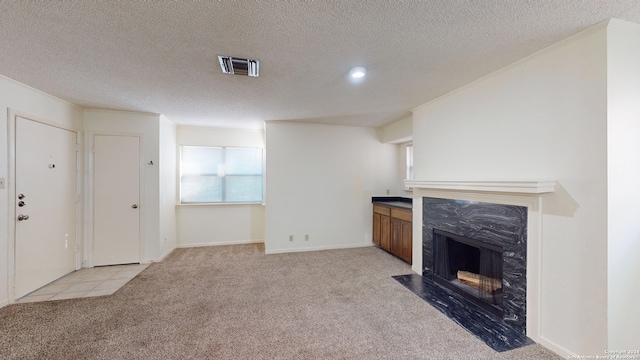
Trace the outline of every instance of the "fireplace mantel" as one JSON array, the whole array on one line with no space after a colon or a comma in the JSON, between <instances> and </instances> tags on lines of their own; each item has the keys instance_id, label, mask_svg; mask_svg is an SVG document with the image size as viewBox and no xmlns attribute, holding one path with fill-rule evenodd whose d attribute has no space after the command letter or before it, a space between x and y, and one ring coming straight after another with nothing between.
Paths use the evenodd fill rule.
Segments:
<instances>
[{"instance_id":1,"label":"fireplace mantel","mask_svg":"<svg viewBox=\"0 0 640 360\"><path fill-rule=\"evenodd\" d=\"M489 181L443 181L421 180L405 180L405 185L411 188L469 191L524 194L541 194L554 192L556 183L556 180L519 180L499 181L495 180Z\"/></svg>"}]
</instances>

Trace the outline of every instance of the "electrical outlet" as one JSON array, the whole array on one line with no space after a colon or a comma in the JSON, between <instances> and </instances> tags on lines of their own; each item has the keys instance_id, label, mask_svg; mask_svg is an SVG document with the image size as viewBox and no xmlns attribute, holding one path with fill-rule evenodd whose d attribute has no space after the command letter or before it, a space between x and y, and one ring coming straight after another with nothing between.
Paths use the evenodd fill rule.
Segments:
<instances>
[{"instance_id":1,"label":"electrical outlet","mask_svg":"<svg viewBox=\"0 0 640 360\"><path fill-rule=\"evenodd\" d=\"M293 235L289 235L289 240L291 243L294 239L294 236Z\"/></svg>"},{"instance_id":2,"label":"electrical outlet","mask_svg":"<svg viewBox=\"0 0 640 360\"><path fill-rule=\"evenodd\" d=\"M307 233L305 236L305 241L309 241L309 236Z\"/></svg>"}]
</instances>

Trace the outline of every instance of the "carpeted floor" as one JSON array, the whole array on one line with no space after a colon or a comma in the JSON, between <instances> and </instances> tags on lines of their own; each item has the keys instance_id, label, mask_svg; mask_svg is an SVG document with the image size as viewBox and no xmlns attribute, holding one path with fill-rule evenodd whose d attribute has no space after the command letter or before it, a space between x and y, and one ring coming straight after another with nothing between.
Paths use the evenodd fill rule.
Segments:
<instances>
[{"instance_id":1,"label":"carpeted floor","mask_svg":"<svg viewBox=\"0 0 640 360\"><path fill-rule=\"evenodd\" d=\"M272 255L264 255L263 244L177 249L163 262L153 264L112 296L10 305L0 309L0 359L537 359L561 359L556 355L537 344L501 353L496 352L391 278L395 275L410 273L410 266L375 247Z\"/></svg>"}]
</instances>

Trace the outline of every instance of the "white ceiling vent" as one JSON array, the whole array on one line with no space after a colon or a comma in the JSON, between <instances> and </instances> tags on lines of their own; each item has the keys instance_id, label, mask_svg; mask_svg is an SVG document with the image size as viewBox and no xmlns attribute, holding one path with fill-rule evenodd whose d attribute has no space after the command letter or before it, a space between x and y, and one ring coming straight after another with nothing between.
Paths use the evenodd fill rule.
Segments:
<instances>
[{"instance_id":1,"label":"white ceiling vent","mask_svg":"<svg viewBox=\"0 0 640 360\"><path fill-rule=\"evenodd\" d=\"M241 75L253 77L259 77L259 60L245 59L227 56L218 56L221 68L223 73L230 74Z\"/></svg>"}]
</instances>

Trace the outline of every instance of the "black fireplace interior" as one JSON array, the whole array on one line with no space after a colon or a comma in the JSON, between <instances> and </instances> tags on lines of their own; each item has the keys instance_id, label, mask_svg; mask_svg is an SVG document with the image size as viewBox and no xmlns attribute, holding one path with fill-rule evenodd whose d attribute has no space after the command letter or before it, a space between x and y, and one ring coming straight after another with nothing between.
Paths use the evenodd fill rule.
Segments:
<instances>
[{"instance_id":1,"label":"black fireplace interior","mask_svg":"<svg viewBox=\"0 0 640 360\"><path fill-rule=\"evenodd\" d=\"M503 293L502 289L503 275L503 247L458 235L438 229L433 229L433 268L434 280L441 285L460 294L482 308L500 318L503 316Z\"/></svg>"}]
</instances>

